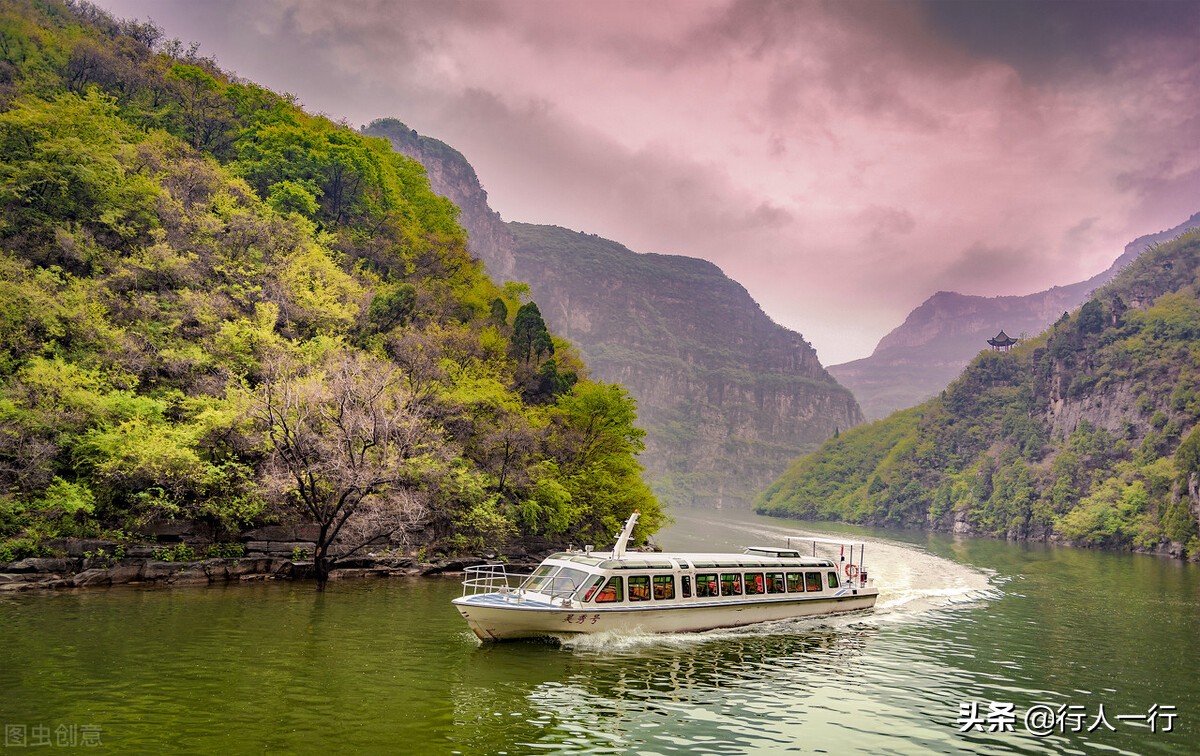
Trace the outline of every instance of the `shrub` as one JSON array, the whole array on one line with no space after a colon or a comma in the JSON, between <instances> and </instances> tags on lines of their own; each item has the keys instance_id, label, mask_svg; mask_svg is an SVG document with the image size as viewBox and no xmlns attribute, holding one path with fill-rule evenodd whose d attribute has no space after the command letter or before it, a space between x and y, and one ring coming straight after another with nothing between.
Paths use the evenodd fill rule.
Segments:
<instances>
[{"instance_id":1,"label":"shrub","mask_svg":"<svg viewBox=\"0 0 1200 756\"><path fill-rule=\"evenodd\" d=\"M196 557L195 553L192 547L185 543L181 542L172 546L161 546L153 549L154 558L160 561L171 562L179 562L194 561Z\"/></svg>"}]
</instances>

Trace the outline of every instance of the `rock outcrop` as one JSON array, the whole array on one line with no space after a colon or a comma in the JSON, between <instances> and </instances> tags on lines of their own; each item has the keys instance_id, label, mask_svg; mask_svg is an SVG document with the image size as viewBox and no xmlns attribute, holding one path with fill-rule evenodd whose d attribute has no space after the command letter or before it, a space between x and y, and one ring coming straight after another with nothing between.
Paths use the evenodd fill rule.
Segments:
<instances>
[{"instance_id":1,"label":"rock outcrop","mask_svg":"<svg viewBox=\"0 0 1200 756\"><path fill-rule=\"evenodd\" d=\"M388 139L395 150L422 163L426 169L433 191L451 200L461 209L460 221L469 234L469 248L474 255L485 263L491 278L501 282L514 280L513 273L516 264L513 238L501 216L489 206L487 193L483 188L473 167L461 153L437 139L421 135L396 119L381 119L374 122L364 131L368 134Z\"/></svg>"}]
</instances>

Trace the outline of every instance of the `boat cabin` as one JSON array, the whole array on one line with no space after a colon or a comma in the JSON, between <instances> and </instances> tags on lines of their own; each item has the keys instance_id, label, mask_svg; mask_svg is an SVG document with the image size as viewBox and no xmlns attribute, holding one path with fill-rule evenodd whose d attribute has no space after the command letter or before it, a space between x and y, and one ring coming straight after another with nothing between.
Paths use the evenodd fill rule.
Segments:
<instances>
[{"instance_id":1,"label":"boat cabin","mask_svg":"<svg viewBox=\"0 0 1200 756\"><path fill-rule=\"evenodd\" d=\"M565 606L585 607L593 605L663 605L713 601L724 602L758 598L800 598L794 594L816 593L843 587L844 583L838 567L832 559L804 557L792 549L759 549L745 554L666 554L618 559L584 553L562 552L551 555L516 589L518 594L535 594ZM785 556L763 554L758 551L784 552Z\"/></svg>"}]
</instances>

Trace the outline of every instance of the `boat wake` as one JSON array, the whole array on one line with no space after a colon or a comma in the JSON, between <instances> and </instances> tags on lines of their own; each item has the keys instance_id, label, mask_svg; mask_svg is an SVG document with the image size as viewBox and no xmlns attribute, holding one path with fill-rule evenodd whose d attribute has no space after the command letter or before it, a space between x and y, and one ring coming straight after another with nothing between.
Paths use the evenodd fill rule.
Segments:
<instances>
[{"instance_id":1,"label":"boat wake","mask_svg":"<svg viewBox=\"0 0 1200 756\"><path fill-rule=\"evenodd\" d=\"M995 582L995 573L934 555L916 546L884 541L876 541L870 544L874 553L870 560L871 574L880 590L875 612L879 616L896 615L899 620L939 609L999 598L1002 594Z\"/></svg>"},{"instance_id":2,"label":"boat wake","mask_svg":"<svg viewBox=\"0 0 1200 756\"><path fill-rule=\"evenodd\" d=\"M558 637L559 643L565 648L577 651L616 654L636 651L648 648L691 648L718 641L743 641L759 639L766 641L778 637L827 633L834 634L867 627L873 623L872 611L866 610L837 615L826 615L757 623L741 627L716 629L689 633L654 633L639 631L635 629L565 636Z\"/></svg>"}]
</instances>

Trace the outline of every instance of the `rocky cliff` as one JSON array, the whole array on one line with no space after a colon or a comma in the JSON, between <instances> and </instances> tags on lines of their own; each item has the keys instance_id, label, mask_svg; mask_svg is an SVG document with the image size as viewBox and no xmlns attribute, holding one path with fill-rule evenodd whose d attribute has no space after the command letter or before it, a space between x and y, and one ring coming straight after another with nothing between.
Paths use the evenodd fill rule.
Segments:
<instances>
[{"instance_id":1,"label":"rocky cliff","mask_svg":"<svg viewBox=\"0 0 1200 756\"><path fill-rule=\"evenodd\" d=\"M487 196L472 166L461 153L439 140L419 134L400 121L390 118L377 120L364 130L366 134L388 139L395 150L421 162L426 168L431 187L439 194L452 200L460 209L460 221L469 233L469 247L473 255L484 262L491 277L499 281L512 281L515 264L514 241L501 216L488 205Z\"/></svg>"},{"instance_id":2,"label":"rocky cliff","mask_svg":"<svg viewBox=\"0 0 1200 756\"><path fill-rule=\"evenodd\" d=\"M516 240L516 278L527 281L552 328L578 345L595 377L624 384L639 401L641 422L648 432L645 459L651 483L669 502L704 506L743 505L783 470L796 453L814 449L826 438L863 421L853 397L826 374L811 346L799 335L772 322L744 289L709 262L687 257L635 253L614 242L561 228L509 223Z\"/></svg>"},{"instance_id":3,"label":"rocky cliff","mask_svg":"<svg viewBox=\"0 0 1200 756\"><path fill-rule=\"evenodd\" d=\"M390 139L395 148L425 164L433 188L463 209L461 219L470 236L471 249L498 279L525 281L552 330L577 344L595 378L626 385L639 404L640 425L647 430L647 449L642 455L652 487L667 503L694 506L747 506L755 493L780 474L794 456L814 449L829 436L863 422L856 400L822 368L813 349L803 338L768 319L745 289L708 262L686 257L636 253L617 243L563 228L506 223L490 207L473 169L460 153L391 119L373 122L366 133Z\"/></svg>"},{"instance_id":4,"label":"rocky cliff","mask_svg":"<svg viewBox=\"0 0 1200 756\"><path fill-rule=\"evenodd\" d=\"M986 340L1001 330L1016 338L1040 333L1064 313L1080 306L1092 292L1109 281L1151 245L1172 239L1200 224L1199 212L1178 227L1133 240L1108 270L1085 281L1024 296L982 297L942 291L933 295L912 312L901 325L882 338L870 357L827 368L836 379L853 391L869 421L879 419L898 409L913 406L943 390L981 350L987 348Z\"/></svg>"}]
</instances>

